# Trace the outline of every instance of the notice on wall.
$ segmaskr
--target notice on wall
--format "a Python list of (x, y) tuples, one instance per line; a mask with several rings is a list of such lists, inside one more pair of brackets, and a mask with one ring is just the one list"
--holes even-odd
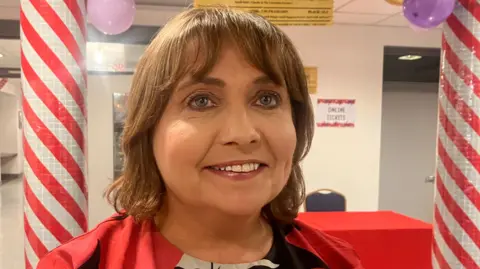
[(355, 127), (355, 118), (356, 114), (355, 107), (355, 100), (349, 99), (318, 99), (317, 102), (316, 116), (317, 120), (316, 121), (317, 127)]
[(317, 77), (318, 79), (317, 67), (304, 67), (305, 73), (307, 79), (308, 91), (311, 94), (316, 94), (317, 92)]
[(218, 5), (222, 5), (230, 7), (260, 14), (276, 25), (314, 26), (323, 25), (328, 25), (332, 24), (333, 18), (333, 0), (194, 0), (194, 7), (205, 7)]

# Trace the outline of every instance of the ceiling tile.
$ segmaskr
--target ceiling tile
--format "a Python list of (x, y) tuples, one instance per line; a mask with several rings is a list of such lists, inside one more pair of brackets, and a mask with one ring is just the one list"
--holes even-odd
[(343, 13), (338, 12), (334, 13), (334, 23), (337, 24), (374, 24), (388, 17), (388, 15), (370, 14), (363, 14)]
[[(420, 28), (415, 28), (414, 26), (412, 27), (410, 23), (408, 21), (403, 15), (403, 13), (399, 13), (397, 14), (392, 16), (384, 20), (378, 22), (377, 25), (381, 26), (385, 26), (404, 27), (408, 27), (416, 29), (420, 29), (417, 31), (421, 31)], [(443, 27), (443, 23), (439, 25), (435, 28), (441, 28)], [(425, 29), (426, 32), (429, 29)]]
[(334, 10), (336, 10), (341, 7), (350, 2), (356, 1), (354, 0), (334, 0)]
[(384, 0), (356, 0), (349, 3), (337, 11), (342, 12), (356, 13), (371, 14), (393, 14), (397, 13), (401, 11), (401, 6), (396, 6), (389, 4)]
[(409, 22), (407, 20), (403, 15), (403, 13), (399, 13), (397, 14), (392, 16), (378, 23), (378, 25), (385, 26), (394, 26), (407, 27), (409, 26)]
[[(179, 6), (183, 7), (192, 5), (193, 4), (193, 0), (136, 0), (137, 5), (146, 5), (167, 6)], [(354, 0), (333, 0), (334, 2), (334, 8), (336, 9), (344, 5), (349, 2), (356, 1)], [(19, 1), (17, 0), (1, 0), (4, 1)], [(217, 1), (220, 2), (222, 1)]]

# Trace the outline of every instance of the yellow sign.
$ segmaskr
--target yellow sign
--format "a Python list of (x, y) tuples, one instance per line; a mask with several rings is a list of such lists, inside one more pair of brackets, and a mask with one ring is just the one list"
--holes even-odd
[(317, 77), (318, 79), (317, 67), (304, 67), (305, 74), (307, 79), (308, 90), (310, 94), (316, 94), (317, 92)]
[(393, 5), (399, 6), (403, 5), (403, 0), (387, 0), (385, 1)]
[(313, 26), (316, 25), (328, 25), (332, 24), (333, 16), (333, 0), (194, 0), (194, 7), (208, 7), (218, 5), (222, 5), (255, 13), (263, 16), (274, 24), (279, 25)]

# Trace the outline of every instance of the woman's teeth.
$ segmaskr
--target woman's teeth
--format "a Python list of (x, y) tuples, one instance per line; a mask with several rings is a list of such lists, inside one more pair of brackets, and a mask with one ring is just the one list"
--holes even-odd
[(213, 166), (212, 169), (223, 171), (230, 171), (234, 172), (243, 173), (251, 172), (257, 170), (260, 166), (260, 164), (258, 163), (247, 163), (245, 164), (239, 165), (235, 165), (219, 167)]

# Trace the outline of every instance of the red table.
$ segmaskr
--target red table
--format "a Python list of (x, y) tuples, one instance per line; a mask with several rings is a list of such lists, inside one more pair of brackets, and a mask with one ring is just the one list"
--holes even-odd
[(299, 214), (298, 219), (326, 233), (344, 240), (351, 244), (358, 254), (365, 269), (432, 269), (431, 261), (432, 225), (427, 223), (392, 212), (388, 211), (378, 211), (376, 212), (308, 212)]

